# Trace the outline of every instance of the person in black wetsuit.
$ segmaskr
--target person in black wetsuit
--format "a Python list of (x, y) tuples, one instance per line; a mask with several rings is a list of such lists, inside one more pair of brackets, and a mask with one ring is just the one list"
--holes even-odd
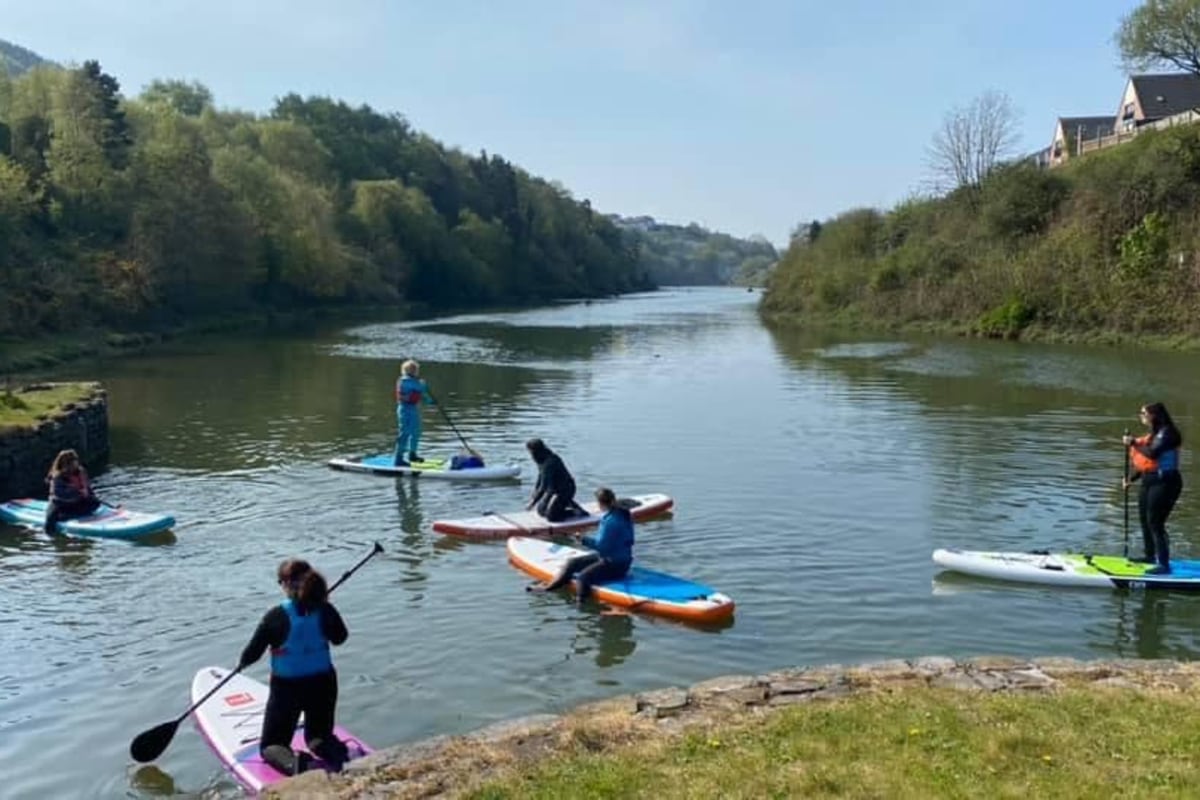
[(536, 508), (539, 515), (551, 522), (566, 520), (577, 507), (574, 501), (576, 486), (574, 479), (559, 456), (547, 447), (539, 437), (527, 441), (526, 446), (533, 460), (538, 466), (538, 478), (526, 509)]
[(304, 735), (309, 750), (339, 771), (348, 756), (346, 745), (334, 735), (335, 713), (338, 690), (337, 677), (330, 654), (330, 644), (341, 645), (349, 636), (339, 611), (327, 600), (328, 589), (324, 578), (305, 561), (290, 559), (279, 565), (278, 581), (287, 598), (265, 614), (241, 655), (239, 670), (257, 662), (269, 646), (271, 650), (270, 691), (265, 710), (259, 746), (263, 760), (287, 776), (304, 772), (310, 759), (306, 753), (297, 754), (290, 748), (302, 712), (305, 718)]
[(1150, 432), (1140, 437), (1124, 436), (1123, 443), (1129, 448), (1130, 470), (1123, 480), (1123, 488), (1127, 489), (1133, 482), (1142, 481), (1138, 496), (1138, 508), (1144, 543), (1144, 562), (1156, 564), (1146, 574), (1166, 574), (1170, 572), (1169, 557), (1169, 543), (1165, 524), (1182, 491), (1179, 456), (1183, 438), (1163, 403), (1152, 403), (1140, 409), (1140, 418)]

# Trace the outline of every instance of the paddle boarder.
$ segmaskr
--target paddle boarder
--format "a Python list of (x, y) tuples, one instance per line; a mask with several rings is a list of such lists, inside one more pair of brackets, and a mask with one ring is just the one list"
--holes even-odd
[(72, 449), (64, 449), (57, 455), (46, 478), (49, 488), (49, 495), (44, 526), (45, 533), (55, 536), (58, 532), (57, 526), (60, 521), (86, 516), (92, 513), (100, 506), (101, 502), (94, 494), (86, 471), (82, 465), (76, 451)]
[(1168, 535), (1165, 524), (1182, 491), (1182, 480), (1179, 468), (1179, 453), (1182, 443), (1182, 437), (1164, 404), (1156, 402), (1142, 407), (1138, 415), (1149, 432), (1141, 437), (1123, 436), (1123, 444), (1129, 448), (1130, 468), (1122, 483), (1125, 489), (1140, 480), (1141, 484), (1138, 495), (1138, 511), (1144, 542), (1144, 562), (1155, 564), (1146, 574), (1165, 574), (1170, 572)]
[(546, 592), (553, 591), (565, 585), (575, 576), (577, 582), (577, 605), (581, 606), (590, 594), (592, 587), (598, 583), (619, 580), (627, 574), (632, 563), (632, 551), (634, 543), (634, 525), (630, 511), (617, 505), (614, 492), (606, 487), (602, 487), (594, 493), (602, 515), (596, 536), (582, 536), (580, 543), (594, 551), (568, 560), (551, 582), (544, 585), (534, 584), (527, 587), (530, 592)]
[(535, 509), (540, 516), (551, 522), (558, 522), (566, 519), (579, 509), (575, 502), (576, 484), (571, 474), (560, 457), (539, 438), (534, 438), (526, 441), (526, 447), (532, 458), (538, 467), (538, 478), (526, 510)]
[(419, 462), (423, 460), (418, 454), (419, 445), (422, 429), (421, 404), (431, 405), (435, 402), (425, 381), (419, 378), (419, 365), (417, 361), (409, 359), (402, 364), (401, 377), (396, 381), (395, 392), (396, 407), (399, 430), (394, 457), (394, 466), (408, 466), (413, 462)]
[(286, 776), (303, 772), (309, 761), (308, 754), (292, 751), (291, 744), (302, 712), (305, 720), (304, 735), (309, 750), (338, 771), (349, 756), (345, 744), (334, 735), (338, 683), (330, 652), (330, 644), (342, 645), (349, 635), (339, 611), (329, 601), (326, 580), (304, 560), (288, 559), (278, 567), (277, 577), (286, 600), (266, 612), (240, 658), (239, 671), (256, 662), (269, 646), (271, 651), (269, 692), (258, 749), (264, 760)]

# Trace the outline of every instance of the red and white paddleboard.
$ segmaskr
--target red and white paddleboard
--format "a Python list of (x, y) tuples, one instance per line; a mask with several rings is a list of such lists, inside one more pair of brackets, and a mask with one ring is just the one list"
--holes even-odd
[[(573, 533), (590, 529), (598, 526), (601, 518), (598, 503), (592, 502), (581, 504), (586, 514), (558, 522), (549, 522), (534, 511), (520, 511), (504, 513), (491, 512), (477, 517), (435, 521), (432, 526), (435, 531), (444, 534), (483, 539), (505, 538), (519, 535), (523, 536)], [(634, 522), (641, 522), (666, 513), (673, 507), (674, 501), (670, 496), (663, 494), (648, 494), (619, 498), (618, 503), (629, 509)]]

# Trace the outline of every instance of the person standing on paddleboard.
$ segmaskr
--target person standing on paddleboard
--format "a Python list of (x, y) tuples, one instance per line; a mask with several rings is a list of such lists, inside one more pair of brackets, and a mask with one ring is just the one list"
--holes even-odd
[(349, 635), (339, 611), (327, 600), (328, 590), (325, 579), (304, 560), (288, 559), (278, 567), (278, 582), (287, 599), (265, 614), (240, 657), (239, 671), (256, 662), (269, 646), (271, 651), (269, 693), (264, 715), (259, 747), (263, 760), (285, 775), (299, 774), (307, 766), (308, 754), (293, 752), (291, 745), (301, 713), (305, 717), (304, 734), (309, 751), (338, 771), (348, 758), (347, 748), (334, 734), (338, 685), (329, 644), (342, 645)]
[(57, 525), (61, 521), (86, 516), (93, 513), (101, 505), (101, 501), (94, 495), (87, 473), (74, 449), (64, 449), (56, 456), (46, 480), (49, 485), (49, 501), (47, 505), (44, 529), (47, 534), (54, 535), (58, 533)]
[(419, 443), (422, 431), (421, 404), (433, 405), (434, 401), (428, 390), (427, 383), (419, 378), (419, 364), (414, 360), (407, 360), (402, 365), (402, 374), (396, 383), (395, 392), (396, 407), (399, 430), (394, 457), (394, 466), (407, 466), (411, 463), (424, 460), (418, 455)]
[(537, 508), (537, 513), (550, 522), (558, 522), (567, 519), (570, 511), (576, 507), (574, 501), (576, 490), (576, 483), (561, 458), (539, 438), (527, 440), (526, 447), (539, 470), (537, 481), (526, 510)]
[(1149, 430), (1148, 434), (1136, 438), (1129, 435), (1123, 436), (1123, 444), (1129, 448), (1130, 470), (1123, 480), (1123, 489), (1141, 480), (1138, 498), (1138, 512), (1144, 540), (1144, 562), (1156, 564), (1146, 574), (1165, 574), (1170, 572), (1168, 535), (1165, 524), (1182, 491), (1182, 480), (1179, 468), (1179, 453), (1183, 438), (1163, 403), (1153, 403), (1140, 408), (1140, 418)]
[(622, 579), (628, 572), (632, 563), (632, 550), (634, 543), (634, 525), (630, 511), (617, 505), (614, 491), (603, 486), (595, 492), (595, 497), (602, 513), (601, 521), (596, 536), (581, 536), (581, 543), (594, 551), (570, 559), (550, 583), (543, 585), (530, 585), (527, 590), (533, 592), (544, 592), (553, 591), (567, 584), (573, 577), (577, 577), (577, 605), (581, 606), (590, 594), (595, 584)]

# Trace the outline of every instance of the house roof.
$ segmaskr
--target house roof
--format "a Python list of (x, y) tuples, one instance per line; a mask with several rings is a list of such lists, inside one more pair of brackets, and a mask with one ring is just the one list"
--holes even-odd
[(1136, 75), (1130, 77), (1146, 119), (1156, 119), (1183, 113), (1200, 106), (1200, 77), (1189, 73), (1174, 73), (1170, 74), (1158, 74)]
[(1059, 117), (1059, 123), (1062, 127), (1064, 135), (1070, 137), (1082, 134), (1082, 139), (1094, 139), (1101, 136), (1107, 136), (1113, 134), (1116, 116), (1090, 116), (1088, 117)]

